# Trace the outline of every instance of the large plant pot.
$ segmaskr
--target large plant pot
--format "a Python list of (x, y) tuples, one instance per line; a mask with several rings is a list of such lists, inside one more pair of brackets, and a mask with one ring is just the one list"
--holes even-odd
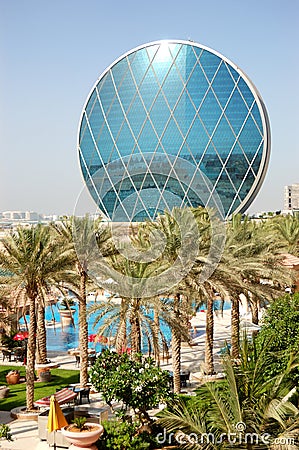
[(72, 444), (70, 447), (72, 450), (79, 449), (85, 448), (84, 449), (94, 450), (97, 448), (94, 444), (99, 438), (102, 434), (104, 430), (103, 426), (99, 424), (92, 423), (86, 422), (85, 425), (93, 427), (93, 431), (70, 431), (67, 429), (73, 425), (69, 425), (61, 429), (62, 434), (65, 436), (66, 440)]
[(42, 370), (38, 373), (38, 377), (40, 381), (41, 382), (49, 382), (51, 379), (51, 374), (50, 370)]
[(19, 383), (20, 378), (20, 374), (9, 374), (5, 376), (7, 377), (6, 378), (7, 384), (14, 385)]
[(62, 326), (69, 326), (72, 322), (73, 312), (74, 314), (75, 310), (71, 310), (65, 309), (67, 310), (59, 310), (60, 315), (61, 319)]

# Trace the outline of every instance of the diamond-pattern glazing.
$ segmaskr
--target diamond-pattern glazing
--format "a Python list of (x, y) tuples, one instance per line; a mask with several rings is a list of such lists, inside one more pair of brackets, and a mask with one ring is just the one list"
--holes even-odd
[[(92, 196), (105, 215), (111, 219), (117, 220), (117, 211), (122, 210), (121, 216), (130, 221), (155, 218), (157, 213), (175, 206), (198, 206), (204, 202), (199, 200), (190, 184), (199, 177), (207, 206), (215, 191), (223, 204), (225, 218), (236, 212), (243, 211), (252, 201), (259, 189), (267, 166), (270, 148), (270, 132), (266, 112), (258, 92), (243, 73), (225, 58), (213, 51), (193, 42), (177, 41), (162, 41), (157, 43), (151, 43), (128, 53), (107, 69), (94, 86), (83, 110), (79, 131), (79, 159), (83, 175)], [(119, 181), (110, 178), (109, 168), (112, 161)], [(188, 164), (185, 174), (179, 162), (183, 158)], [(162, 171), (157, 171), (157, 162)]]

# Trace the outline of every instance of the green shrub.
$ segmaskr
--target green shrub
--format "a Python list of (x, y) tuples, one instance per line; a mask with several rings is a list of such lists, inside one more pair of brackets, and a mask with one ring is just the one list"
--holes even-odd
[(173, 396), (170, 390), (169, 383), (169, 374), (156, 366), (152, 358), (143, 358), (141, 357), (137, 360), (132, 358), (126, 353), (120, 355), (109, 350), (104, 350), (90, 370), (90, 379), (95, 388), (102, 393), (104, 399), (111, 407), (113, 401), (119, 401), (123, 403), (123, 419), (125, 420), (127, 412), (132, 408), (140, 421), (148, 421), (149, 417), (146, 411), (155, 407), (162, 402), (166, 403), (172, 400)]
[(150, 442), (146, 442), (144, 434), (137, 434), (137, 425), (132, 423), (126, 422), (111, 421), (104, 423), (104, 432), (97, 444), (98, 449), (101, 450), (111, 449), (112, 450), (146, 450), (151, 448)]
[[(155, 423), (150, 427), (142, 425), (136, 422), (121, 422), (116, 420), (103, 423), (104, 428), (104, 432), (97, 443), (98, 450), (151, 450), (163, 447), (164, 449), (164, 444), (160, 445), (157, 440), (157, 437), (163, 433), (163, 429)], [(170, 447), (174, 450), (174, 446)], [(167, 439), (169, 440), (167, 434)]]
[[(292, 295), (286, 295), (273, 301), (267, 310), (263, 318), (263, 322), (262, 327), (256, 338), (256, 344), (258, 351), (264, 348), (267, 342), (267, 356), (271, 361), (268, 365), (265, 374), (266, 379), (270, 379), (286, 369), (289, 359), (291, 353), (298, 354), (299, 344), (299, 293)], [(299, 371), (297, 368), (293, 373), (294, 379), (299, 380)]]

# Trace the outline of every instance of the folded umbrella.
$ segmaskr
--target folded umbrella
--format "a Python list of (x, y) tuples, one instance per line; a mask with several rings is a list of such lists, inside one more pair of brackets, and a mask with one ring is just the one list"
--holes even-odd
[(50, 433), (54, 431), (54, 449), (56, 449), (55, 434), (56, 431), (68, 425), (68, 423), (61, 409), (59, 404), (54, 395), (52, 395), (50, 401), (50, 407), (47, 426), (48, 432)]

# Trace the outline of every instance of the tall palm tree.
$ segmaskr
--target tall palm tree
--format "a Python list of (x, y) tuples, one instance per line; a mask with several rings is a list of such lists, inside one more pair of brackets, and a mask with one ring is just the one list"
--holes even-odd
[(150, 222), (146, 224), (147, 230), (150, 232), (154, 230), (162, 233), (164, 241), (162, 248), (161, 259), (167, 262), (169, 275), (169, 285), (167, 289), (168, 293), (173, 300), (173, 313), (176, 320), (176, 325), (172, 330), (172, 363), (174, 387), (174, 392), (179, 393), (181, 389), (180, 377), (181, 365), (181, 350), (182, 332), (187, 339), (188, 333), (185, 320), (187, 313), (182, 307), (188, 305), (182, 301), (182, 295), (187, 293), (188, 290), (186, 280), (198, 254), (199, 240), (199, 230), (194, 215), (190, 209), (184, 209), (174, 208), (171, 213), (166, 211), (163, 215), (159, 215), (155, 222)]
[(2, 285), (6, 284), (7, 290), (11, 292), (21, 287), (25, 292), (29, 303), (29, 315), (30, 319), (27, 352), (26, 381), (26, 398), (27, 410), (33, 410), (34, 392), (36, 341), (36, 308), (38, 299), (43, 297), (43, 293), (48, 290), (50, 286), (55, 285), (62, 281), (70, 281), (74, 278), (71, 271), (72, 257), (69, 251), (61, 247), (56, 246), (52, 239), (48, 226), (39, 225), (28, 228), (24, 228), (20, 227), (10, 235), (3, 238), (2, 243), (3, 248), (0, 252), (0, 268), (9, 275), (1, 276), (0, 283)]
[[(284, 285), (290, 283), (292, 278), (291, 272), (280, 264), (282, 258), (281, 253), (281, 242), (275, 238), (275, 234), (265, 233), (265, 228), (261, 225), (257, 224), (246, 217), (242, 219), (241, 215), (236, 215), (228, 225), (227, 230), (227, 239), (223, 256), (229, 262), (231, 270), (236, 273), (239, 278), (239, 282), (228, 287), (227, 289), (232, 300), (231, 319), (231, 335), (232, 353), (235, 358), (238, 358), (239, 352), (239, 298), (241, 293), (246, 293), (248, 297), (248, 291), (252, 294), (253, 302), (258, 297), (263, 298), (265, 302), (278, 295), (284, 290)], [(261, 284), (261, 279), (268, 279), (268, 285)]]
[(89, 308), (89, 314), (94, 315), (94, 324), (96, 328), (101, 322), (101, 326), (97, 329), (98, 334), (103, 334), (110, 338), (113, 337), (116, 342), (116, 348), (118, 352), (122, 352), (125, 347), (130, 346), (132, 354), (141, 352), (143, 337), (153, 349), (155, 354), (159, 354), (159, 342), (165, 338), (161, 330), (157, 330), (157, 322), (153, 316), (152, 311), (168, 323), (174, 322), (169, 309), (169, 302), (156, 296), (151, 297), (147, 296), (146, 287), (148, 282), (150, 282), (150, 277), (156, 274), (161, 265), (149, 262), (142, 263), (137, 261), (128, 260), (125, 258), (116, 257), (110, 262), (118, 273), (126, 276), (126, 279), (131, 281), (123, 293), (120, 301), (116, 301), (113, 297), (107, 300), (99, 300)]
[[(253, 306), (256, 301), (269, 301), (279, 293), (284, 283), (288, 281), (291, 274), (278, 263), (281, 257), (279, 253), (281, 248), (279, 242), (268, 231), (266, 235), (262, 227), (255, 224), (247, 218), (242, 219), (241, 215), (236, 215), (227, 225), (226, 240), (220, 260), (217, 264), (216, 268), (206, 280), (199, 282), (199, 277), (203, 264), (209, 264), (209, 257), (206, 261), (206, 251), (197, 260), (195, 265), (190, 274), (189, 281), (196, 290), (200, 302), (205, 301), (207, 305), (206, 320), (206, 337), (205, 368), (206, 374), (213, 374), (214, 370), (213, 353), (213, 298), (216, 292), (220, 293), (221, 298), (230, 298), (232, 303), (231, 314), (231, 333), (232, 353), (236, 359), (239, 354), (239, 309), (240, 293), (245, 294)], [(259, 282), (262, 277), (273, 281), (273, 285), (263, 285)], [(206, 234), (208, 247), (210, 245), (209, 234), (209, 229)], [(202, 215), (201, 219), (209, 220)]]
[(237, 273), (230, 268), (230, 264), (222, 257), (215, 271), (210, 276), (208, 279), (201, 282), (199, 276), (203, 264), (201, 257), (190, 274), (188, 281), (196, 293), (194, 295), (197, 302), (197, 308), (204, 303), (206, 304), (206, 323), (205, 346), (205, 359), (204, 370), (207, 375), (212, 375), (215, 373), (213, 352), (214, 344), (214, 301), (216, 292), (220, 294), (221, 298), (227, 298), (229, 295), (229, 291), (233, 289), (233, 285), (237, 289), (240, 283), (240, 279)]
[(85, 387), (88, 382), (88, 330), (86, 300), (86, 288), (88, 281), (91, 281), (89, 274), (97, 271), (100, 262), (99, 249), (105, 246), (111, 235), (108, 226), (100, 226), (100, 219), (94, 221), (87, 215), (83, 217), (73, 217), (66, 219), (62, 222), (52, 225), (58, 240), (68, 247), (73, 256), (75, 267), (79, 280), (77, 284), (73, 290), (79, 301), (79, 337), (80, 359), (80, 384)]
[(41, 292), (42, 297), (38, 297), (36, 313), (37, 313), (37, 327), (38, 331), (37, 336), (37, 345), (36, 360), (37, 364), (47, 364), (47, 335), (46, 331), (45, 312), (45, 308), (50, 297), (51, 291), (46, 292)]
[(227, 297), (227, 285), (231, 285), (236, 283), (235, 274), (230, 271), (228, 264), (224, 263), (223, 256), (220, 260), (222, 254), (225, 237), (225, 228), (223, 222), (211, 211), (201, 208), (197, 208), (194, 212), (200, 232), (200, 251), (193, 267), (185, 281), (189, 288), (193, 289), (196, 302), (195, 308), (198, 309), (203, 303), (206, 304), (206, 323), (205, 346), (205, 365), (204, 370), (207, 375), (214, 375), (214, 369), (213, 346), (214, 332), (214, 300), (216, 292), (221, 294), (222, 298)]
[[(181, 344), (182, 340), (181, 333), (181, 328), (172, 328), (172, 342), (171, 346), (172, 352), (172, 359), (173, 381), (173, 387), (175, 393), (180, 393), (181, 389), (181, 382), (180, 378), (181, 366)], [(174, 294), (173, 307), (173, 312), (175, 317), (180, 324), (181, 322), (180, 312), (181, 300), (181, 296), (178, 291)]]

